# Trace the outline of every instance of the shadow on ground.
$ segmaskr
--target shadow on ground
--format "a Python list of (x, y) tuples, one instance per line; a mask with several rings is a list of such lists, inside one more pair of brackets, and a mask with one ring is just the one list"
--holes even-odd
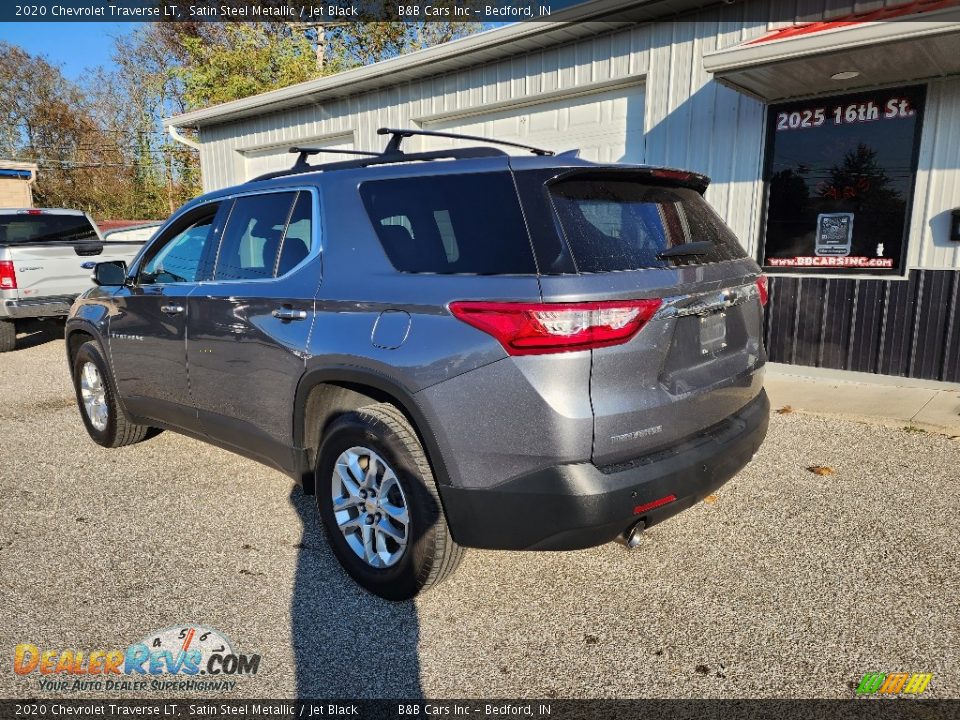
[(301, 699), (322, 698), (419, 698), (423, 695), (418, 657), (419, 627), (416, 608), (413, 602), (390, 603), (364, 591), (342, 570), (328, 547), (313, 497), (304, 495), (298, 486), (290, 494), (290, 502), (300, 517), (302, 528), (292, 599), (292, 639), (295, 663), (297, 697)]
[(17, 321), (17, 341), (15, 350), (23, 350), (50, 342), (64, 339), (64, 326), (62, 322), (57, 320), (30, 320)]

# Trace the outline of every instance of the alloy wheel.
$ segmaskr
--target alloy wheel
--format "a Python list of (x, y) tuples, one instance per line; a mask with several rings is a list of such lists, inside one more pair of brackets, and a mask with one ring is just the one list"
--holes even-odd
[(408, 544), (409, 534), (409, 515), (406, 497), (393, 469), (375, 452), (368, 448), (356, 446), (342, 452), (336, 461), (331, 481), (331, 491), (334, 518), (348, 545), (354, 553), (371, 567), (381, 569), (395, 565), (403, 556)]

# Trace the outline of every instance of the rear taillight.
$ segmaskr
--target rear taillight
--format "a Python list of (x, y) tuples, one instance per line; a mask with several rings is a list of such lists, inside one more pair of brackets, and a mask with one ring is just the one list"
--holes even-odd
[(17, 283), (15, 269), (12, 261), (0, 261), (0, 289), (17, 289)]
[(756, 281), (761, 306), (766, 306), (768, 299), (768, 279), (766, 275), (760, 275)]
[(495, 337), (510, 355), (527, 355), (575, 351), (621, 344), (631, 339), (650, 319), (661, 305), (660, 299), (574, 303), (521, 303), (458, 301), (450, 304), (450, 311), (455, 317)]

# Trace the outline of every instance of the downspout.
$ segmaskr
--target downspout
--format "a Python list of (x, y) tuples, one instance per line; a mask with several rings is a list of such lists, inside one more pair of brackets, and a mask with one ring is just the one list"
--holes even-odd
[(168, 133), (173, 140), (191, 148), (200, 151), (200, 144), (180, 134), (179, 129), (174, 125), (169, 125), (167, 128)]

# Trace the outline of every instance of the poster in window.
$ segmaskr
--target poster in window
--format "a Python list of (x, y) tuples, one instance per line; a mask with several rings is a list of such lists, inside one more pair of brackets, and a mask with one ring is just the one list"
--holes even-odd
[(809, 272), (839, 274), (897, 274), (903, 271), (925, 96), (923, 85), (870, 91), (775, 105), (769, 108), (766, 168), (767, 198), (761, 262), (770, 272)]
[(854, 217), (853, 213), (821, 213), (817, 219), (817, 230), (815, 246), (815, 255), (823, 257), (845, 257), (850, 255), (852, 236), (853, 221)]

